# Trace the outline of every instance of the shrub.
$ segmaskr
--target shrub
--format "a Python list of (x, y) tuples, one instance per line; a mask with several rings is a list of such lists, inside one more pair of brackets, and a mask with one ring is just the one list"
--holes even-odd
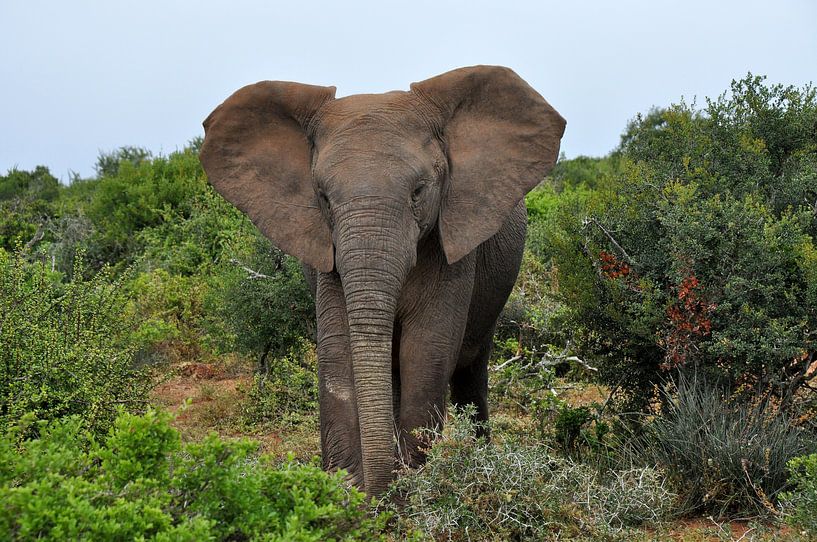
[(247, 424), (272, 423), (277, 427), (300, 423), (304, 416), (315, 418), (318, 404), (317, 358), (314, 345), (304, 340), (299, 347), (292, 349), (287, 356), (276, 358), (268, 363), (268, 373), (259, 372), (255, 376), (243, 410), (244, 420)]
[(95, 164), (95, 169), (98, 178), (107, 177), (113, 177), (118, 175), (121, 164), (125, 162), (132, 166), (138, 166), (142, 163), (152, 159), (152, 153), (148, 149), (131, 146), (123, 146), (118, 149), (108, 152), (101, 152)]
[(140, 361), (176, 361), (180, 359), (193, 360), (200, 356), (205, 338), (205, 318), (203, 302), (208, 286), (204, 279), (194, 276), (183, 276), (171, 274), (161, 268), (148, 272), (139, 273), (126, 283), (126, 290), (129, 295), (129, 301), (126, 308), (127, 318), (139, 324), (132, 336), (132, 343)]
[(229, 261), (223, 261), (220, 269), (212, 275), (210, 293), (206, 300), (206, 308), (213, 317), (211, 334), (221, 337), (222, 349), (229, 351), (235, 349), (242, 353), (258, 356), (261, 373), (267, 374), (271, 371), (267, 366), (270, 358), (283, 358), (299, 347), (304, 338), (312, 339), (314, 333), (315, 305), (298, 262), (275, 247), (253, 228), (245, 237), (238, 239), (226, 253), (231, 255)]
[(788, 469), (790, 476), (789, 481), (794, 488), (790, 491), (781, 494), (781, 499), (785, 505), (785, 509), (788, 513), (786, 521), (792, 525), (804, 531), (808, 535), (813, 537), (817, 536), (817, 516), (815, 512), (817, 508), (817, 454), (798, 457), (791, 459), (788, 464)]
[(647, 464), (657, 464), (666, 470), (679, 491), (683, 508), (688, 511), (717, 514), (722, 517), (728, 514), (763, 514), (775, 511), (773, 505), (787, 484), (787, 464), (791, 459), (815, 449), (815, 442), (800, 429), (792, 425), (789, 419), (764, 402), (752, 404), (734, 398), (727, 388), (710, 384), (679, 379), (674, 385), (675, 393), (666, 389), (662, 411), (645, 428), (646, 433), (635, 439), (636, 453)]
[(145, 229), (160, 226), (168, 221), (188, 219), (194, 211), (193, 203), (197, 196), (208, 190), (204, 174), (196, 154), (189, 149), (168, 156), (149, 159), (147, 155), (137, 159), (121, 159), (115, 168), (103, 167), (102, 175), (95, 184), (91, 199), (84, 207), (86, 215), (94, 224), (97, 233), (89, 241), (88, 252), (96, 260), (113, 264), (122, 261), (130, 264), (144, 248), (144, 240), (137, 234)]
[(628, 527), (657, 521), (667, 514), (675, 498), (662, 481), (661, 473), (649, 468), (601, 473), (587, 466), (553, 456), (546, 447), (539, 445), (523, 445), (508, 441), (497, 444), (489, 444), (473, 437), (473, 427), (469, 421), (469, 412), (455, 414), (444, 435), (431, 447), (426, 464), (418, 470), (406, 472), (394, 482), (388, 496), (400, 503), (398, 529), (417, 529), (434, 539), (479, 540), (555, 540), (585, 535), (591, 538), (616, 532)]
[(557, 490), (570, 498), (587, 516), (591, 523), (602, 531), (619, 532), (630, 526), (654, 525), (671, 516), (675, 513), (676, 495), (670, 488), (664, 471), (653, 467), (634, 467), (616, 470), (601, 470), (585, 463), (565, 461), (550, 482)]
[(255, 458), (256, 444), (248, 441), (224, 441), (212, 434), (200, 443), (181, 446), (178, 433), (170, 425), (170, 415), (152, 410), (141, 416), (121, 414), (105, 440), (95, 440), (76, 416), (39, 425), (39, 437), (18, 443), (22, 425), (4, 432), (0, 445), (0, 537), (7, 540), (215, 540), (305, 541), (379, 539), (385, 517), (371, 519), (365, 511), (365, 495), (343, 483), (343, 473), (327, 474), (315, 465), (303, 465), (289, 461), (277, 468), (268, 457)]
[(0, 174), (0, 249), (11, 251), (19, 244), (26, 244), (28, 250), (44, 239), (50, 239), (49, 225), (58, 213), (55, 207), (55, 201), (60, 193), (60, 183), (45, 166), (38, 166), (32, 171), (12, 169), (4, 176)]
[(814, 243), (817, 221), (813, 206), (817, 193), (813, 180), (817, 170), (817, 95), (814, 88), (770, 86), (752, 75), (733, 83), (731, 95), (708, 101), (703, 110), (683, 103), (635, 119), (622, 140), (617, 171), (591, 196), (577, 206), (558, 206), (546, 232), (558, 279), (558, 300), (567, 308), (565, 326), (572, 330), (573, 348), (598, 368), (601, 381), (612, 388), (628, 409), (646, 409), (655, 402), (660, 383), (680, 367), (693, 370), (752, 394), (772, 393), (786, 410), (806, 381), (817, 347), (812, 329), (817, 325), (817, 254)]
[(617, 449), (621, 432), (626, 432), (617, 421), (606, 420), (602, 418), (603, 407), (596, 403), (586, 406), (573, 407), (563, 402), (549, 418), (547, 423), (551, 431), (550, 436), (556, 448), (566, 456), (583, 461), (593, 461), (603, 465), (611, 464), (617, 461)]
[[(510, 358), (491, 368), (489, 390), (491, 402), (499, 406), (510, 409), (518, 413), (527, 413), (542, 419), (547, 411), (559, 403), (552, 390), (555, 378), (553, 369), (544, 365), (539, 358), (531, 359), (529, 351)], [(516, 341), (511, 339), (497, 348), (500, 352), (506, 349), (510, 352), (518, 351)]]
[[(564, 344), (564, 337), (554, 325), (554, 320), (558, 319), (563, 308), (556, 300), (553, 290), (555, 286), (553, 282), (554, 275), (545, 263), (527, 249), (524, 254), (519, 276), (498, 321), (495, 339), (497, 355), (524, 355), (529, 358), (540, 357), (549, 350), (551, 344)], [(508, 347), (513, 339), (516, 352), (512, 352)]]
[(579, 156), (572, 159), (566, 160), (561, 157), (549, 175), (549, 184), (559, 192), (574, 189), (586, 189), (593, 190), (604, 184), (609, 177), (615, 174), (619, 165), (619, 157), (616, 152), (609, 156), (603, 157), (597, 157)]
[(144, 374), (134, 369), (131, 349), (127, 341), (129, 330), (121, 317), (125, 301), (121, 283), (111, 277), (109, 270), (104, 270), (88, 279), (81, 254), (76, 260), (72, 279), (64, 284), (44, 264), (27, 262), (21, 252), (11, 255), (0, 249), (0, 427), (15, 423), (28, 413), (41, 420), (49, 420), (81, 413), (88, 428), (95, 434), (105, 433), (115, 417), (117, 404), (132, 410), (144, 408), (149, 383)]
[(0, 200), (20, 199), (28, 201), (40, 200), (51, 201), (59, 197), (60, 186), (59, 181), (52, 175), (46, 166), (37, 166), (32, 172), (15, 169), (9, 170), (5, 176), (0, 175)]
[(143, 248), (142, 265), (146, 267), (160, 267), (172, 274), (185, 276), (204, 275), (212, 272), (217, 264), (228, 257), (236, 242), (244, 242), (254, 228), (249, 222), (235, 207), (228, 203), (210, 187), (206, 185), (202, 192), (193, 194), (185, 204), (190, 210), (182, 215), (169, 208), (162, 212), (162, 221), (156, 225), (140, 230), (137, 234), (137, 239)]

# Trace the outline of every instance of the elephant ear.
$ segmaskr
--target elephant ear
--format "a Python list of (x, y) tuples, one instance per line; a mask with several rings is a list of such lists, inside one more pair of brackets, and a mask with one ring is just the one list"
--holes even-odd
[(566, 122), (552, 106), (514, 72), (508, 68), (489, 66), (477, 66), (458, 69), (411, 85), (412, 91), (430, 104), (433, 114), (438, 113), (439, 127), (448, 152), (450, 182), (443, 202), (439, 221), (442, 244), (449, 264), (456, 262), (496, 233), (524, 195), (539, 183), (555, 164)]
[(311, 182), (311, 146), (307, 134), (307, 128), (315, 113), (323, 104), (334, 98), (335, 88), (276, 81), (265, 81), (241, 88), (214, 110), (204, 122), (205, 138), (199, 157), (210, 182), (218, 192), (246, 214), (265, 236), (281, 249), (320, 271), (329, 272), (333, 269), (333, 252), (330, 230), (321, 213), (319, 203)]

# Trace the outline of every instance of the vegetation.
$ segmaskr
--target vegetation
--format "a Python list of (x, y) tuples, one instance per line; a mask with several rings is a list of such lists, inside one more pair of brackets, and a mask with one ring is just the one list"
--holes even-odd
[(817, 227), (817, 186), (813, 181), (817, 172), (817, 96), (814, 89), (764, 85), (763, 78), (749, 76), (732, 84), (732, 93), (710, 101), (703, 110), (683, 103), (636, 118), (623, 137), (612, 166), (600, 169), (603, 181), (577, 212), (573, 198), (558, 208), (546, 236), (559, 286), (556, 296), (567, 309), (565, 325), (572, 330), (573, 349), (598, 365), (599, 376), (629, 408), (644, 409), (653, 405), (661, 382), (677, 370), (694, 370), (735, 389), (775, 397), (786, 410), (807, 380), (816, 349), (814, 332), (817, 315), (817, 251), (813, 242)]
[[(445, 434), (435, 436), (425, 467), (402, 472), (386, 500), (372, 508), (336, 474), (324, 475), (309, 458), (317, 452), (317, 382), (312, 299), (298, 263), (269, 244), (242, 215), (209, 187), (198, 160), (199, 139), (169, 156), (154, 156), (144, 148), (126, 147), (100, 155), (95, 176), (63, 186), (43, 167), (0, 175), (0, 500), (0, 537), (7, 539), (303, 540), (404, 539), (500, 540), (595, 539), (654, 539), (677, 515), (704, 514), (723, 519), (751, 516), (772, 523), (783, 517), (804, 536), (815, 536), (815, 371), (817, 356), (817, 94), (814, 89), (771, 85), (751, 74), (703, 106), (683, 102), (636, 116), (609, 157), (561, 159), (548, 180), (528, 195), (528, 240), (519, 279), (497, 327), (491, 370), (492, 444), (473, 438), (466, 416), (455, 414)], [(234, 438), (250, 432), (260, 444)]]
[(798, 528), (811, 537), (817, 536), (817, 516), (813, 513), (817, 505), (817, 454), (811, 454), (807, 456), (796, 457), (790, 460), (788, 465), (791, 477), (790, 481), (794, 489), (781, 495), (790, 512), (788, 522)]
[(402, 504), (398, 509), (401, 529), (416, 529), (436, 539), (497, 540), (555, 540), (580, 537), (591, 539), (615, 535), (622, 540), (629, 540), (628, 527), (654, 523), (668, 516), (675, 499), (661, 473), (650, 467), (601, 472), (587, 465), (554, 455), (546, 446), (509, 441), (493, 445), (475, 437), (468, 412), (453, 415), (445, 434), (431, 450), (426, 464), (421, 470), (405, 472), (393, 486), (391, 498)]
[(817, 442), (802, 429), (793, 425), (783, 413), (772, 412), (761, 403), (749, 404), (735, 399), (730, 390), (706, 383), (681, 379), (670, 389), (665, 389), (666, 401), (661, 415), (647, 424), (645, 434), (634, 440), (635, 452), (643, 463), (659, 465), (666, 470), (682, 495), (681, 509), (724, 517), (730, 516), (752, 516), (775, 513), (774, 503), (787, 485), (787, 464), (791, 459), (817, 449)]
[(138, 411), (146, 405), (148, 386), (143, 373), (134, 366), (129, 331), (119, 317), (124, 305), (121, 282), (112, 278), (108, 269), (87, 278), (80, 254), (70, 280), (62, 282), (58, 273), (52, 272), (41, 262), (27, 263), (24, 251), (12, 256), (0, 249), (0, 428), (17, 423), (25, 416), (32, 415), (39, 420), (55, 420), (66, 416), (81, 415), (86, 428), (94, 434), (104, 434), (112, 424), (119, 405)]
[(365, 495), (343, 483), (343, 473), (327, 474), (316, 465), (297, 464), (289, 461), (278, 466), (268, 457), (255, 458), (256, 443), (245, 440), (225, 441), (212, 434), (200, 442), (181, 446), (178, 432), (170, 426), (170, 415), (152, 410), (140, 416), (121, 414), (106, 439), (98, 439), (82, 428), (85, 422), (76, 416), (38, 424), (38, 438), (18, 441), (31, 417), (5, 431), (0, 446), (0, 498), (4, 504), (0, 512), (0, 535), (5, 540), (251, 540), (277, 541), (378, 540), (386, 516), (370, 519), (365, 512)]

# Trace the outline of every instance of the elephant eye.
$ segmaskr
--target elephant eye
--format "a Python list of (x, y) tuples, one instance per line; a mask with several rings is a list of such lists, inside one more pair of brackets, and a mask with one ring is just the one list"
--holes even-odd
[(331, 209), (331, 205), (326, 194), (322, 191), (318, 194), (324, 206), (327, 211)]
[(425, 183), (420, 183), (414, 190), (412, 196), (413, 200), (417, 201), (422, 194), (425, 189)]

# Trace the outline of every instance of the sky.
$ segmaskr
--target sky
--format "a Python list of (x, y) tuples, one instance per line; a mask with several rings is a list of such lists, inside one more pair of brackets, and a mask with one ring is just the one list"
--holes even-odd
[(0, 175), (12, 168), (31, 169), (42, 163), (65, 183), (75, 174), (92, 177), (97, 156), (124, 146), (141, 146), (161, 155), (173, 152), (204, 132), (200, 124), (213, 108), (240, 87), (261, 80), (285, 80), (338, 87), (337, 96), (408, 88), (409, 84), (464, 65), (491, 64), (509, 66), (542, 94), (568, 121), (561, 149), (569, 159), (578, 155), (601, 156), (614, 149), (627, 122), (640, 112), (684, 100), (701, 104), (729, 89), (730, 81), (748, 74), (766, 75), (769, 82), (802, 86), (817, 79), (817, 3), (812, 0), (690, 0), (454, 1), (231, 1), (0, 0)]

